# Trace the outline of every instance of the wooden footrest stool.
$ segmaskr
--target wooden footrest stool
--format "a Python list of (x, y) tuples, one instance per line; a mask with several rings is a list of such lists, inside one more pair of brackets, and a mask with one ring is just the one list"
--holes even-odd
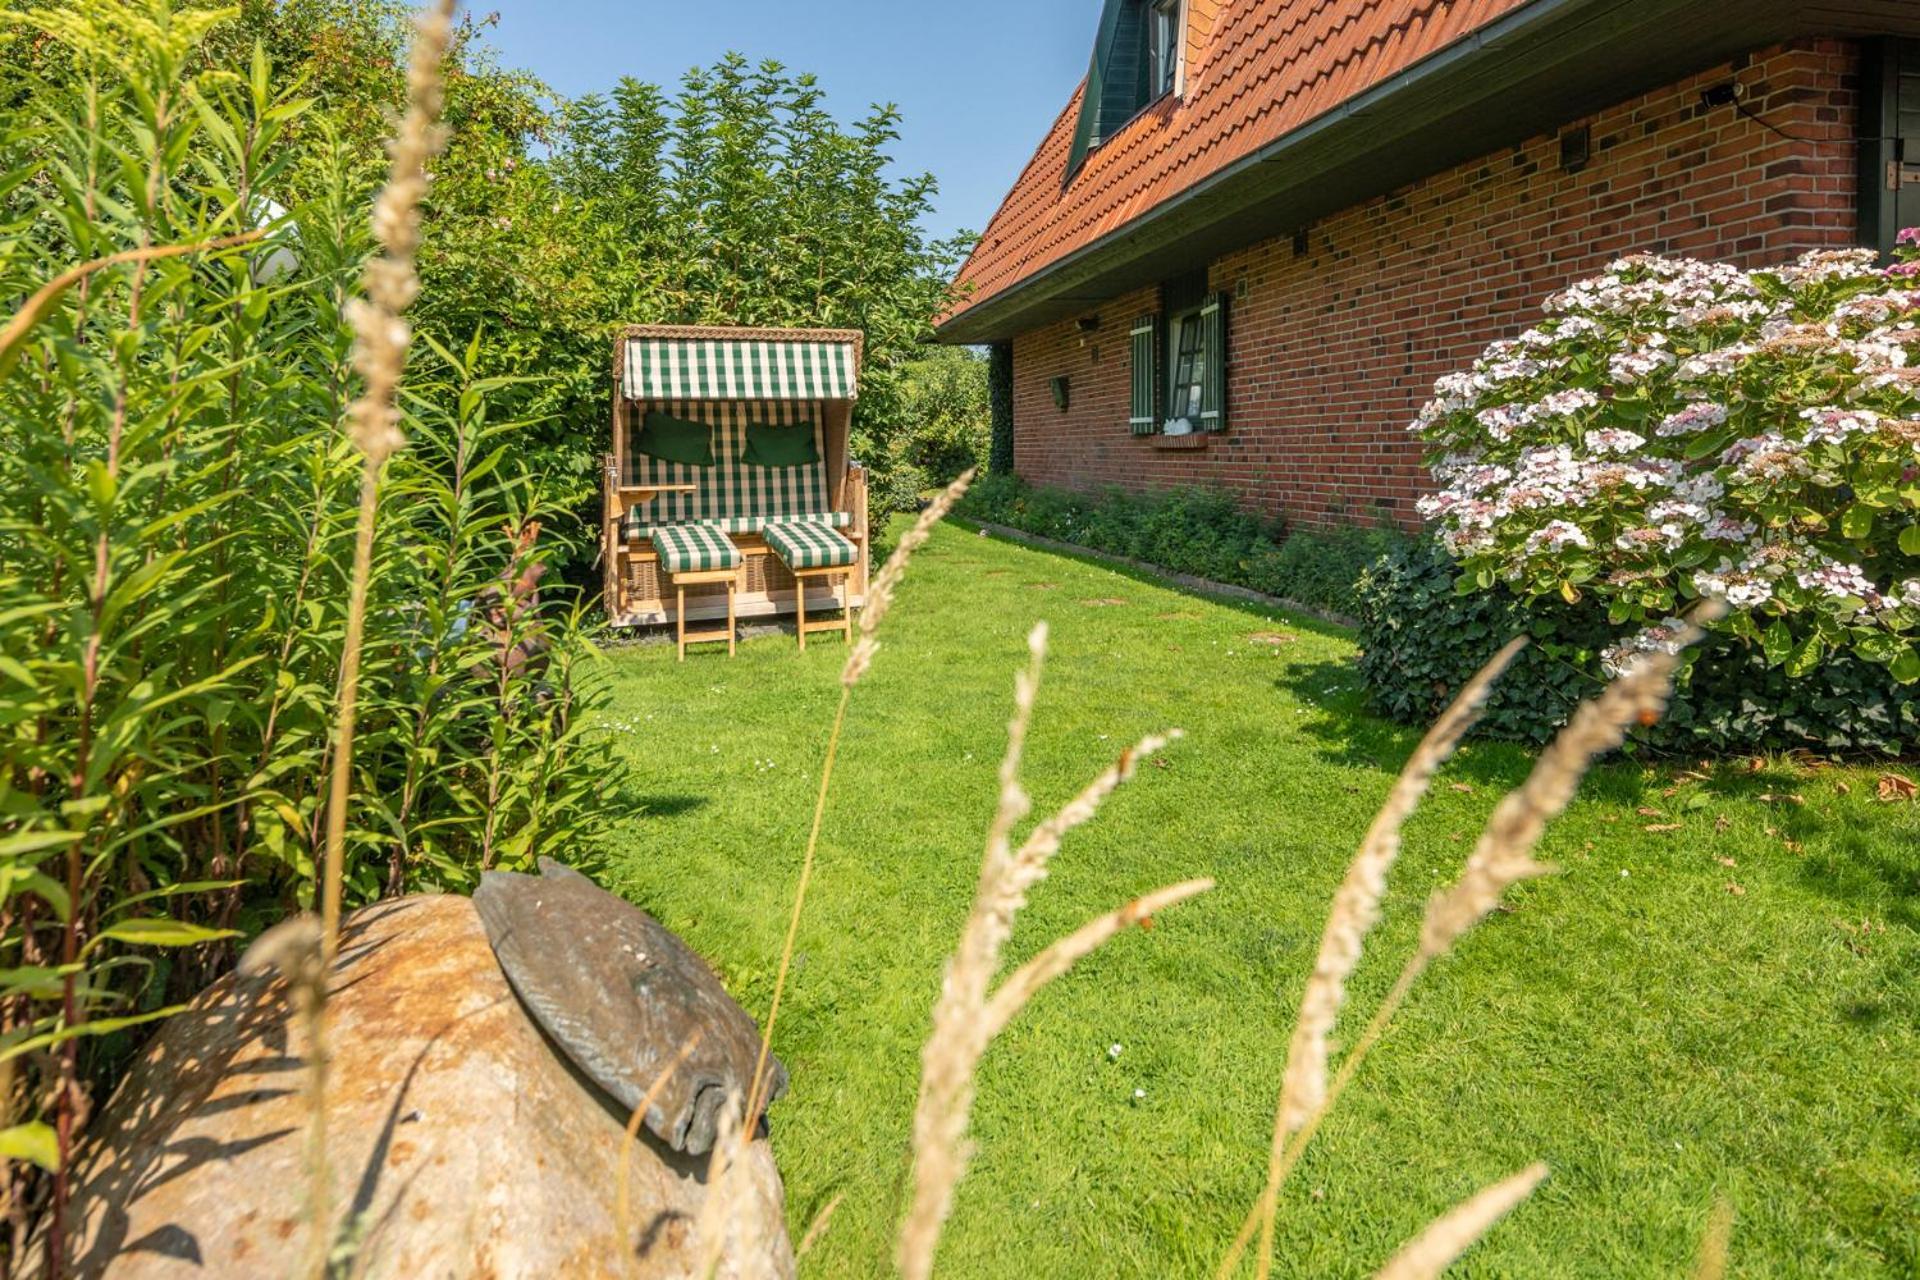
[[(772, 551), (787, 567), (795, 579), (796, 624), (799, 646), (804, 651), (808, 632), (841, 631), (850, 642), (852, 636), (850, 579), (859, 558), (859, 548), (834, 528), (822, 523), (792, 521), (771, 523), (764, 528), (763, 537)], [(848, 604), (840, 621), (809, 622), (806, 613), (806, 588), (810, 579), (823, 579), (831, 586), (835, 576), (848, 581)]]
[[(676, 590), (676, 641), (679, 660), (684, 661), (687, 643), (725, 640), (730, 658), (736, 653), (736, 599), (743, 557), (739, 549), (721, 531), (706, 524), (693, 523), (655, 527), (649, 536), (659, 557), (659, 569)], [(725, 629), (688, 630), (686, 619), (686, 588), (691, 585), (725, 583), (727, 612)]]

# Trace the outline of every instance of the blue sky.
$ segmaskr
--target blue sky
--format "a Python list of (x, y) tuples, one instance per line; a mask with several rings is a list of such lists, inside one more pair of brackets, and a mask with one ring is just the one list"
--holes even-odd
[(609, 88), (623, 75), (671, 85), (690, 66), (708, 64), (730, 49), (755, 59), (771, 57), (818, 76), (832, 109), (843, 118), (858, 117), (873, 102), (893, 102), (903, 110), (902, 135), (893, 152), (901, 171), (932, 171), (942, 186), (928, 230), (941, 236), (960, 228), (981, 230), (1086, 69), (1098, 17), (1099, 0), (971, 0), (963, 5), (914, 0), (707, 0), (701, 3), (619, 0), (471, 0), (475, 13), (499, 12), (491, 38), (506, 64), (527, 68), (568, 97)]

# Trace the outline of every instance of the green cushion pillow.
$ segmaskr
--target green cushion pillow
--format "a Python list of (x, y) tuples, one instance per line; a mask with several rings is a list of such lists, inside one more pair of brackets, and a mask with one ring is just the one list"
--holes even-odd
[(746, 446), (743, 459), (747, 464), (764, 467), (787, 467), (812, 464), (821, 460), (814, 442), (814, 424), (809, 422), (780, 426), (750, 422), (746, 429)]
[(714, 464), (711, 440), (711, 428), (706, 424), (682, 419), (654, 409), (646, 414), (636, 445), (640, 452), (668, 462), (711, 468)]

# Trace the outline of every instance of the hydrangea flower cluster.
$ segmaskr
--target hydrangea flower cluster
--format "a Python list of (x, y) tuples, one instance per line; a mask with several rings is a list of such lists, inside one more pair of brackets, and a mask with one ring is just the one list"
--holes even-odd
[(1468, 370), (1441, 378), (1411, 429), (1425, 440), (1438, 489), (1419, 504), (1463, 569), (1463, 591), (1506, 586), (1527, 596), (1597, 597), (1628, 634), (1603, 656), (1608, 668), (1671, 643), (1675, 616), (1698, 596), (1723, 597), (1734, 609), (1724, 626), (1762, 645), (1770, 659), (1804, 673), (1827, 652), (1849, 651), (1888, 665), (1903, 682), (1920, 675), (1920, 231), (1901, 233), (1901, 262), (1883, 270), (1869, 250), (1818, 250), (1770, 271), (1648, 256), (1628, 257), (1547, 300), (1544, 319), (1518, 336), (1492, 343)]

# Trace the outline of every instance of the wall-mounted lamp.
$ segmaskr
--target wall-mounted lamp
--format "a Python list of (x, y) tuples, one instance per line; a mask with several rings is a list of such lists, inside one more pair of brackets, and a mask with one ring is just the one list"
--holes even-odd
[(1077, 321), (1077, 327), (1083, 333), (1089, 333), (1097, 331), (1101, 325), (1101, 318), (1096, 314), (1089, 316), (1082, 316)]
[(1585, 168), (1590, 161), (1592, 152), (1591, 126), (1584, 124), (1564, 131), (1559, 138), (1559, 163), (1562, 171), (1576, 173)]
[(1065, 411), (1069, 407), (1070, 397), (1070, 383), (1068, 375), (1059, 375), (1052, 378), (1049, 384), (1053, 400), (1058, 410)]

